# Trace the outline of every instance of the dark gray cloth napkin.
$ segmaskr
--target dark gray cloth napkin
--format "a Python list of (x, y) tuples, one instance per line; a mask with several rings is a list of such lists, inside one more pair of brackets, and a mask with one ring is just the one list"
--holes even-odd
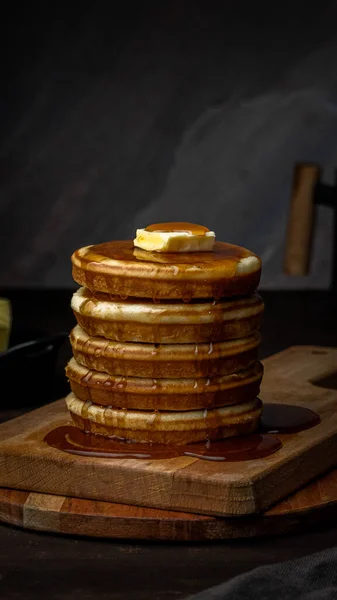
[(186, 600), (320, 600), (337, 600), (337, 548), (333, 548), (296, 560), (257, 568), (247, 573), (240, 575), (229, 581), (187, 598)]

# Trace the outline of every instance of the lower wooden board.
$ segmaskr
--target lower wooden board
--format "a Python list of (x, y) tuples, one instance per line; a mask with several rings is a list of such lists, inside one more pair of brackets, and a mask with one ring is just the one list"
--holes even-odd
[(337, 470), (333, 470), (260, 515), (221, 518), (118, 504), (0, 488), (0, 521), (9, 524), (33, 530), (102, 538), (164, 541), (209, 541), (285, 534), (324, 525), (337, 517)]
[(321, 415), (321, 423), (314, 428), (291, 435), (278, 436), (283, 440), (283, 448), (267, 458), (237, 463), (215, 463), (187, 457), (162, 460), (106, 459), (70, 455), (48, 446), (44, 441), (45, 435), (54, 428), (69, 423), (64, 401), (58, 401), (0, 426), (0, 487), (70, 498), (79, 498), (173, 511), (223, 516), (245, 515), (261, 513), (337, 464), (337, 389), (331, 382), (337, 366), (337, 348), (293, 347), (264, 361), (265, 373), (261, 394), (262, 401), (307, 406)]

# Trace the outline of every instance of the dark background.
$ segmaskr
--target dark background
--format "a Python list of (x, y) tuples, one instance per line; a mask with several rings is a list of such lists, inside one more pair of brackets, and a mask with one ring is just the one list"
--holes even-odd
[(332, 181), (337, 161), (337, 1), (271, 3), (233, 1), (213, 2), (174, 0), (167, 2), (125, 2), (10, 4), (1, 20), (3, 56), (1, 107), (0, 190), (0, 235), (1, 239), (0, 284), (1, 288), (72, 287), (70, 255), (76, 247), (115, 238), (133, 237), (136, 227), (163, 220), (187, 220), (203, 223), (215, 230), (219, 239), (244, 245), (261, 255), (264, 264), (262, 288), (327, 288), (331, 264), (332, 224), (330, 208), (319, 208), (312, 269), (309, 278), (290, 278), (282, 275), (282, 261), (293, 166), (296, 161), (317, 161), (325, 168), (325, 181)]
[[(336, 345), (336, 296), (324, 291), (268, 291), (272, 288), (327, 288), (331, 264), (332, 222), (330, 209), (320, 208), (310, 277), (289, 279), (281, 273), (293, 164), (298, 161), (316, 161), (325, 168), (325, 181), (332, 182), (337, 160), (337, 1), (325, 0), (309, 2), (200, 1), (124, 2), (6, 3), (0, 13), (2, 59), (0, 109), (0, 292), (11, 298), (16, 332), (31, 332), (31, 328), (51, 333), (68, 332), (75, 322), (70, 306), (72, 288), (70, 253), (79, 246), (115, 238), (132, 237), (137, 226), (168, 219), (196, 221), (215, 229), (218, 238), (245, 245), (260, 254), (264, 264), (262, 286), (266, 308), (262, 328), (261, 358), (295, 344)], [(336, 544), (336, 532), (329, 523), (323, 530), (283, 537), (202, 545), (155, 545), (65, 538), (0, 526), (0, 578), (4, 597), (28, 598), (69, 596), (80, 599), (122, 597), (138, 599), (180, 598), (261, 565), (301, 556)], [(23, 356), (24, 372), (15, 355), (9, 372), (8, 353), (0, 364), (4, 392), (0, 396), (0, 420), (66, 394), (70, 390), (63, 371), (72, 350), (67, 342), (58, 357), (55, 382), (51, 379), (56, 354), (33, 355), (31, 367)]]

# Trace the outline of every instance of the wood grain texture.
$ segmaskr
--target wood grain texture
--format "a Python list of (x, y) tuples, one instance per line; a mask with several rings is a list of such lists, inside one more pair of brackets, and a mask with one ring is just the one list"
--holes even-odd
[(121, 460), (81, 457), (66, 454), (46, 445), (43, 440), (49, 430), (70, 422), (62, 399), (0, 427), (0, 486), (36, 492), (120, 503), (219, 516), (252, 514), (261, 512), (335, 465), (337, 453), (337, 416), (336, 412), (337, 390), (318, 385), (320, 379), (336, 370), (337, 348), (294, 347), (265, 360), (265, 374), (261, 395), (264, 401), (307, 406), (320, 414), (322, 422), (314, 428), (296, 434), (280, 436), (284, 445), (280, 451), (262, 460), (226, 464), (183, 457), (166, 460)]
[(276, 535), (312, 528), (336, 518), (337, 514), (337, 470), (333, 470), (279, 503), (263, 514), (236, 518), (225, 518), (185, 513), (68, 497), (6, 489), (0, 489), (0, 521), (29, 529), (65, 534), (104, 538), (173, 541), (201, 541)]

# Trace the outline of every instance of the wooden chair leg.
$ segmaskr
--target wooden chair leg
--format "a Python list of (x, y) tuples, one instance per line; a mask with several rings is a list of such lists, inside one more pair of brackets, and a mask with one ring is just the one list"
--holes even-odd
[(297, 164), (294, 169), (294, 173), (289, 216), (286, 241), (285, 256), (283, 269), (286, 274), (296, 276), (303, 276), (308, 274), (309, 270), (315, 215), (315, 195), (316, 187), (319, 181), (321, 172), (320, 166), (313, 164)]

